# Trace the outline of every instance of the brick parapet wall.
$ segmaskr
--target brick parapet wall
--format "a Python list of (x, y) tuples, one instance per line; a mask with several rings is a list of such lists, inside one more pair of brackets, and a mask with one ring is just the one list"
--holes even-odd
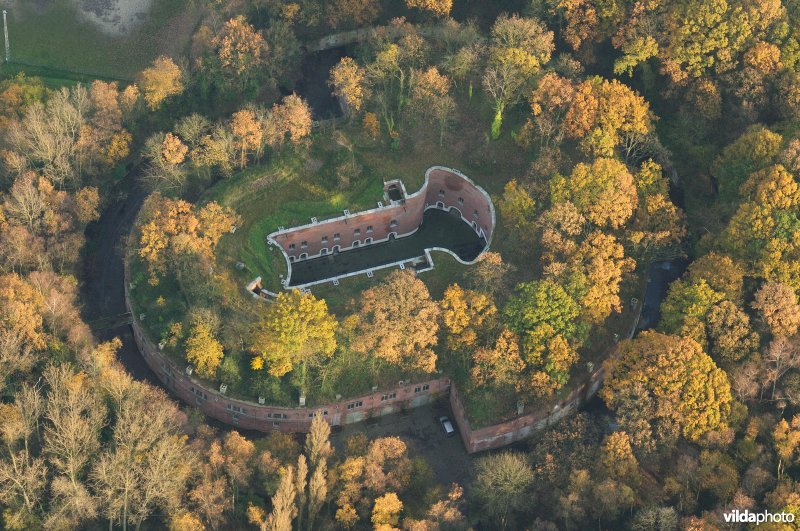
[(504, 422), (482, 428), (472, 429), (466, 414), (466, 410), (462, 398), (455, 385), (451, 386), (450, 397), (450, 404), (463, 441), (468, 453), (472, 453), (504, 447), (543, 431), (576, 410), (595, 395), (601, 384), (604, 376), (604, 371), (602, 367), (593, 373), (588, 381), (571, 392), (568, 397), (558, 403), (551, 409), (541, 409), (514, 418)]
[[(463, 221), (472, 227), (475, 232), (486, 240), (488, 248), (496, 223), (494, 207), (490, 197), (483, 189), (457, 170), (436, 166), (427, 170), (424, 183), (419, 191), (404, 197), (404, 201), (397, 201), (372, 209), (291, 228), (278, 230), (268, 235), (268, 241), (282, 251), (290, 274), (286, 281), (290, 283), (292, 263), (296, 260), (312, 259), (330, 253), (349, 250), (356, 246), (363, 246), (388, 240), (392, 236), (398, 238), (412, 234), (417, 231), (423, 220), (424, 212), (430, 208), (458, 211)], [(446, 249), (436, 248), (446, 252), (453, 253)]]
[(169, 391), (185, 403), (196, 406), (208, 416), (226, 424), (242, 428), (262, 431), (305, 432), (309, 430), (312, 415), (319, 412), (333, 426), (359, 422), (370, 418), (394, 413), (426, 404), (447, 393), (450, 386), (450, 378), (442, 377), (425, 381), (405, 384), (339, 400), (328, 404), (310, 407), (280, 407), (232, 398), (206, 386), (203, 382), (189, 375), (153, 343), (144, 332), (139, 317), (134, 311), (130, 296), (131, 278), (127, 259), (125, 265), (125, 301), (127, 309), (132, 315), (132, 329), (136, 344), (143, 358), (159, 380)]
[[(467, 452), (472, 453), (504, 447), (543, 431), (575, 411), (594, 397), (601, 386), (606, 375), (606, 367), (602, 365), (593, 371), (586, 382), (574, 389), (567, 397), (550, 408), (537, 410), (494, 425), (473, 429), (468, 419), (464, 402), (455, 385), (450, 386), (450, 405)], [(640, 318), (642, 306), (640, 302), (635, 309), (635, 314), (626, 337), (632, 339)], [(613, 345), (607, 353), (606, 359), (614, 359), (617, 345)]]

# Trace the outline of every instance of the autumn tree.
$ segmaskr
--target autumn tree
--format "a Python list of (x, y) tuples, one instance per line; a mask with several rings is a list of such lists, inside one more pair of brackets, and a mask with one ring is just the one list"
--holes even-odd
[(375, 499), (371, 520), (377, 529), (383, 526), (388, 526), (392, 527), (398, 525), (400, 514), (403, 509), (403, 504), (395, 492), (389, 492)]
[(336, 500), (338, 508), (336, 512), (336, 521), (344, 527), (352, 527), (362, 518), (367, 518), (373, 507), (373, 500), (388, 493), (402, 494), (408, 489), (413, 466), (407, 454), (407, 446), (399, 437), (385, 437), (371, 441), (364, 455), (347, 457), (336, 469), (341, 485)]
[(207, 378), (212, 378), (215, 376), (224, 356), (223, 347), (215, 338), (212, 330), (209, 324), (203, 321), (197, 321), (192, 327), (186, 340), (186, 359), (193, 365), (200, 376)]
[(331, 430), (330, 425), (322, 416), (317, 414), (312, 419), (311, 426), (306, 438), (305, 445), (306, 453), (310, 461), (313, 468), (320, 466), (323, 462), (331, 456), (333, 450), (329, 440)]
[(359, 316), (358, 332), (351, 345), (354, 350), (370, 354), (390, 364), (430, 373), (434, 371), (436, 366), (436, 355), (432, 348), (437, 343), (438, 323), (441, 311), (438, 305), (432, 300), (425, 284), (409, 271), (393, 272), (384, 283), (363, 291)]
[(326, 11), (328, 24), (334, 29), (349, 28), (360, 28), (372, 25), (378, 16), (380, 11), (380, 4), (375, 0), (333, 0), (327, 7)]
[[(99, 191), (93, 187), (82, 188), (72, 193), (57, 189), (48, 179), (29, 172), (16, 178), (0, 204), (0, 212), (6, 223), (0, 223), (0, 253), (5, 267), (21, 271), (32, 269), (53, 269), (60, 272), (78, 261), (80, 249), (84, 243), (83, 231), (88, 223), (99, 218)], [(14, 248), (13, 244), (25, 241), (26, 248)], [(30, 256), (27, 252), (35, 252), (37, 256)]]
[(780, 152), (782, 141), (782, 136), (762, 126), (757, 125), (751, 127), (746, 131), (735, 141), (724, 148), (714, 161), (711, 170), (713, 176), (718, 186), (721, 199), (727, 202), (734, 202), (739, 196), (739, 188), (751, 174), (766, 167), (773, 162)]
[(106, 409), (85, 374), (76, 374), (69, 365), (60, 367), (50, 367), (44, 372), (49, 389), (45, 411), (44, 452), (56, 473), (51, 486), (53, 493), (47, 524), (52, 525), (68, 523), (75, 525), (95, 519), (98, 508), (90, 490), (87, 476), (88, 469), (101, 446), (100, 433), (106, 421)]
[(405, 0), (406, 6), (410, 9), (415, 8), (420, 10), (429, 12), (437, 17), (445, 17), (449, 15), (453, 4), (453, 0)]
[(472, 355), (473, 367), (471, 371), (471, 377), (474, 384), (478, 387), (486, 385), (491, 385), (500, 387), (507, 386), (520, 390), (523, 386), (524, 379), (522, 375), (526, 365), (521, 356), (518, 337), (511, 331), (503, 329), (492, 348), (478, 348)]
[(555, 202), (562, 193), (574, 204), (582, 214), (599, 227), (609, 226), (613, 228), (620, 228), (631, 218), (638, 204), (638, 196), (633, 177), (624, 164), (614, 159), (599, 158), (590, 164), (580, 163), (575, 166), (571, 174), (564, 182), (562, 192), (559, 183), (555, 185)]
[(766, 283), (756, 293), (753, 308), (757, 310), (770, 331), (775, 336), (791, 336), (795, 334), (800, 326), (800, 304), (798, 304), (796, 293), (791, 287), (781, 283)]
[(471, 284), (474, 289), (487, 293), (495, 294), (504, 292), (507, 287), (507, 280), (508, 273), (514, 269), (512, 265), (505, 263), (499, 253), (487, 251), (480, 256), (477, 263), (473, 268), (473, 272), (471, 280)]
[(327, 499), (328, 491), (328, 469), (327, 460), (333, 452), (329, 439), (331, 427), (321, 414), (315, 414), (312, 420), (310, 429), (306, 437), (305, 450), (311, 464), (311, 475), (308, 485), (308, 528), (311, 529), (316, 518)]
[(143, 97), (150, 110), (154, 110), (160, 107), (163, 102), (170, 97), (178, 95), (182, 93), (184, 89), (181, 70), (169, 56), (160, 56), (153, 61), (152, 65), (141, 72), (139, 80), (139, 85), (141, 88)]
[(609, 375), (600, 393), (607, 406), (615, 411), (623, 428), (635, 438), (634, 444), (644, 450), (653, 450), (655, 441), (669, 444), (681, 436), (693, 442), (707, 432), (724, 426), (730, 412), (732, 398), (727, 378), (695, 340), (648, 331), (631, 340), (625, 340), (619, 344), (616, 355), (605, 363)]
[(240, 153), (240, 168), (245, 168), (247, 161), (247, 156), (249, 152), (259, 149), (262, 143), (263, 132), (262, 126), (257, 119), (255, 113), (249, 109), (243, 109), (233, 114), (231, 121), (231, 129), (236, 147)]
[(560, 145), (566, 133), (564, 125), (565, 120), (575, 94), (575, 87), (570, 80), (552, 72), (548, 72), (541, 77), (529, 96), (529, 100), (532, 116), (527, 122), (522, 131), (522, 139), (527, 144), (535, 138), (539, 140), (540, 147)]
[[(150, 272), (151, 279), (156, 279), (167, 271), (169, 266), (180, 273), (179, 264), (181, 258), (191, 257), (209, 261), (213, 258), (213, 252), (222, 235), (230, 231), (238, 219), (230, 209), (222, 207), (217, 202), (211, 202), (199, 208), (185, 201), (168, 199), (157, 193), (150, 196), (143, 207), (142, 223), (139, 228), (140, 233), (138, 254), (145, 262)], [(193, 268), (198, 264), (194, 261)]]
[(365, 98), (366, 86), (365, 72), (362, 67), (357, 64), (356, 61), (349, 57), (343, 57), (331, 70), (329, 83), (333, 89), (333, 93), (341, 102), (346, 114), (351, 117), (356, 114), (361, 110)]
[(520, 284), (517, 288), (517, 294), (509, 301), (504, 310), (505, 321), (510, 328), (520, 336), (526, 353), (534, 351), (538, 348), (548, 339), (558, 335), (568, 338), (574, 338), (578, 332), (578, 325), (576, 321), (580, 311), (578, 304), (562, 287), (551, 280), (543, 280)]
[(770, 398), (774, 399), (778, 382), (789, 371), (800, 368), (800, 343), (794, 338), (790, 339), (783, 336), (779, 336), (772, 340), (765, 349), (763, 355), (763, 360), (765, 364), (763, 376), (766, 376), (766, 383), (771, 385), (771, 391)]
[(503, 195), (498, 204), (500, 214), (503, 220), (514, 233), (521, 246), (529, 248), (534, 239), (536, 231), (535, 227), (537, 210), (535, 201), (528, 191), (515, 180), (511, 180), (504, 186)]
[(310, 135), (312, 127), (312, 114), (307, 102), (295, 94), (292, 94), (283, 98), (282, 103), (277, 103), (271, 108), (264, 125), (264, 135), (267, 144), (275, 149), (282, 147), (288, 138), (289, 142), (295, 145), (299, 144), (302, 140)]
[(648, 103), (642, 97), (627, 86), (616, 80), (609, 81), (598, 77), (593, 77), (577, 85), (564, 121), (567, 137), (580, 140), (583, 150), (598, 157), (612, 157), (618, 148), (628, 161), (632, 160), (652, 130), (652, 118)]
[(490, 297), (482, 293), (470, 290), (466, 290), (457, 284), (452, 284), (446, 289), (441, 303), (443, 320), (447, 334), (447, 340), (452, 349), (469, 348), (475, 345), (478, 339), (478, 332), (488, 327), (488, 321), (496, 315), (497, 311)]
[(9, 528), (23, 529), (33, 526), (41, 526), (41, 508), (45, 500), (48, 470), (44, 459), (32, 453), (31, 445), (43, 408), (41, 395), (35, 389), (28, 393), (19, 392), (13, 404), (0, 404), (0, 434), (4, 443), (0, 452), (0, 499), (4, 506), (3, 522)]
[(605, 437), (600, 450), (600, 456), (598, 465), (604, 477), (635, 486), (641, 473), (638, 461), (633, 452), (630, 436), (624, 431), (617, 431)]
[(613, 312), (619, 313), (621, 309), (621, 301), (619, 295), (620, 287), (624, 275), (633, 271), (636, 262), (632, 259), (625, 257), (623, 246), (611, 235), (607, 235), (599, 231), (594, 231), (588, 235), (578, 250), (577, 255), (580, 265), (581, 273), (585, 275), (587, 288), (581, 303), (590, 320), (597, 323), (601, 322)]
[(440, 73), (436, 67), (431, 67), (426, 70), (415, 73), (415, 82), (412, 89), (409, 104), (413, 112), (423, 121), (435, 123), (439, 130), (439, 145), (443, 144), (444, 136), (456, 105), (454, 100), (449, 94), (452, 83), (448, 77)]
[(305, 382), (308, 363), (313, 364), (318, 357), (330, 357), (336, 349), (336, 341), (335, 337), (336, 321), (329, 313), (326, 302), (315, 298), (312, 294), (294, 290), (280, 293), (274, 303), (268, 306), (253, 333), (251, 349), (255, 354), (250, 365), (255, 370), (260, 370), (266, 367), (270, 375), (280, 377), (299, 366), (301, 371), (300, 378), (301, 391), (305, 393)]
[(689, 265), (687, 276), (690, 281), (696, 282), (703, 279), (711, 289), (724, 295), (726, 299), (738, 304), (742, 302), (743, 296), (745, 271), (741, 264), (729, 256), (715, 252), (711, 252), (698, 258)]
[(107, 84), (92, 97), (92, 92), (84, 85), (78, 84), (70, 88), (64, 87), (50, 95), (45, 103), (35, 102), (28, 107), (20, 120), (11, 122), (5, 131), (3, 157), (6, 166), (13, 174), (20, 175), (33, 168), (61, 189), (76, 189), (86, 176), (93, 176), (106, 171), (124, 155), (130, 143), (129, 135), (119, 122), (120, 114), (114, 110), (114, 98), (109, 96), (117, 86)]
[(751, 329), (749, 316), (730, 301), (723, 301), (710, 310), (707, 317), (707, 326), (710, 348), (710, 353), (714, 359), (720, 362), (734, 362), (746, 357), (757, 349), (759, 345), (759, 336)]
[(267, 516), (262, 509), (251, 504), (248, 508), (247, 514), (249, 523), (259, 526), (263, 530), (287, 531), (292, 529), (292, 523), (297, 514), (297, 507), (295, 503), (296, 495), (294, 480), (295, 469), (290, 465), (283, 469), (279, 486), (272, 500), (273, 511)]
[(390, 134), (397, 134), (398, 119), (406, 106), (413, 84), (415, 71), (421, 69), (429, 52), (429, 45), (421, 35), (410, 25), (403, 25), (398, 21), (397, 30), (401, 36), (397, 39), (380, 40), (373, 59), (365, 67), (368, 83), (371, 88), (372, 102)]
[(117, 521), (123, 524), (140, 525), (157, 509), (165, 510), (178, 504), (191, 474), (193, 461), (184, 438), (179, 436), (179, 417), (176, 407), (159, 391), (135, 382), (122, 402), (115, 404), (116, 420), (111, 434), (111, 440), (97, 457), (90, 475), (104, 516), (111, 522)]
[(724, 298), (722, 294), (711, 289), (703, 279), (695, 282), (682, 279), (674, 282), (670, 285), (667, 295), (661, 305), (661, 312), (662, 318), (659, 326), (660, 330), (670, 334), (677, 334), (692, 338), (703, 346), (707, 345), (705, 325), (709, 313), (716, 304), (722, 302)]
[(26, 76), (24, 72), (21, 72), (0, 82), (0, 117), (0, 129), (4, 129), (12, 119), (20, 119), (31, 104), (42, 101), (46, 98), (48, 91), (40, 77)]
[(443, 70), (450, 75), (457, 87), (466, 87), (468, 97), (471, 101), (474, 91), (474, 87), (475, 83), (480, 81), (481, 66), (487, 50), (485, 45), (481, 41), (477, 41), (465, 45), (460, 48), (446, 57), (442, 66)]
[(491, 128), (491, 138), (496, 139), (500, 136), (505, 109), (518, 101), (544, 64), (548, 62), (554, 49), (553, 35), (539, 20), (512, 16), (502, 15), (496, 19), (491, 31), (491, 36), (488, 65), (483, 76), (483, 88), (493, 102), (494, 116)]
[(182, 141), (180, 137), (170, 132), (166, 133), (155, 133), (146, 139), (142, 152), (144, 157), (148, 162), (145, 168), (145, 179), (153, 189), (161, 189), (165, 190), (174, 189), (182, 189), (186, 182), (187, 170), (183, 164), (186, 160), (189, 149)]
[(800, 416), (796, 415), (788, 423), (786, 419), (781, 419), (776, 425), (772, 433), (773, 443), (778, 457), (777, 474), (778, 479), (782, 478), (786, 467), (794, 465), (800, 457)]
[(475, 481), (473, 488), (477, 499), (486, 512), (490, 524), (497, 525), (501, 530), (514, 525), (516, 512), (523, 510), (529, 500), (528, 491), (534, 480), (533, 470), (520, 453), (504, 452), (479, 459), (476, 464)]
[(219, 74), (226, 85), (235, 87), (241, 91), (245, 90), (257, 76), (257, 72), (265, 63), (267, 51), (267, 45), (262, 35), (250, 24), (246, 20), (244, 16), (240, 15), (228, 20), (210, 42), (213, 52), (212, 68), (218, 68)]
[(12, 383), (12, 377), (27, 374), (41, 358), (51, 338), (45, 327), (46, 300), (42, 293), (18, 274), (0, 275), (0, 390), (5, 390), (7, 385)]

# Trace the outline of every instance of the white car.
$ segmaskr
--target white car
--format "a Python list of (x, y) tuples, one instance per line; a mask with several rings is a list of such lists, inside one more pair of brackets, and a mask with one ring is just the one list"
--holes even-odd
[(444, 430), (447, 437), (451, 437), (455, 435), (455, 430), (451, 421), (447, 416), (442, 416), (438, 418)]

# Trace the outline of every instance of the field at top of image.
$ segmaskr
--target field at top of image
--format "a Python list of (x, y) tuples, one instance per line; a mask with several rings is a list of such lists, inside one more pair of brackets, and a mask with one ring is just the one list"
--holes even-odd
[[(11, 61), (26, 65), (33, 65), (46, 69), (37, 73), (49, 78), (47, 69), (55, 69), (51, 76), (65, 79), (69, 85), (72, 76), (59, 76), (58, 71), (88, 74), (93, 76), (125, 80), (131, 79), (156, 57), (163, 54), (177, 56), (187, 45), (199, 19), (199, 11), (184, 0), (157, 0), (139, 24), (123, 35), (105, 34), (100, 27), (82, 17), (73, 0), (53, 0), (49, 2), (10, 2), (3, 0), (0, 5), (8, 10), (8, 29), (11, 48)], [(2, 68), (3, 75), (15, 68), (14, 64)]]

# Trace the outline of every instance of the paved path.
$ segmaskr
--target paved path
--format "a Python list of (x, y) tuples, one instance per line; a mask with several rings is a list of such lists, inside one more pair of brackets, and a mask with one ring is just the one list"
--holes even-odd
[(346, 438), (354, 433), (363, 432), (371, 439), (388, 436), (398, 436), (410, 446), (412, 455), (424, 457), (431, 467), (438, 482), (446, 486), (453, 482), (466, 486), (470, 482), (473, 458), (467, 453), (459, 436), (447, 437), (437, 418), (446, 414), (452, 421), (453, 417), (447, 399), (443, 398), (436, 402), (410, 410), (406, 413), (400, 413), (371, 419), (363, 423), (346, 425), (332, 435), (332, 442), (339, 451), (343, 450)]

